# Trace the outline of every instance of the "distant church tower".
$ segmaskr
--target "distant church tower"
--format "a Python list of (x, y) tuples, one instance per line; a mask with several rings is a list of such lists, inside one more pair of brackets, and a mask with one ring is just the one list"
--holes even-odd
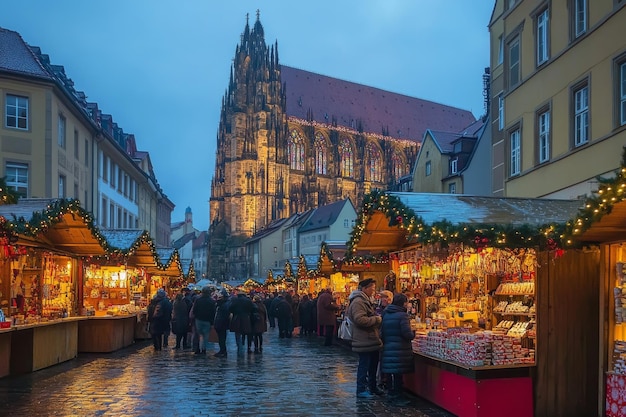
[(232, 277), (243, 279), (248, 277), (245, 240), (274, 221), (349, 197), (358, 208), (365, 194), (374, 189), (389, 189), (410, 174), (424, 133), (429, 128), (447, 131), (460, 131), (475, 120), (470, 112), (281, 65), (278, 56), (278, 44), (267, 47), (258, 11), (252, 30), (247, 19), (240, 43), (236, 48), (228, 86), (223, 97), (217, 138), (215, 170), (211, 185), (208, 255), (208, 277), (220, 280)]

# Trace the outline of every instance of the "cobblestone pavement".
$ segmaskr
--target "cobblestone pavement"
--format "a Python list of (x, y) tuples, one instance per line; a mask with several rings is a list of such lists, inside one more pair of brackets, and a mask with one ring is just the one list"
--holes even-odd
[(452, 417), (452, 415), (417, 397), (411, 397), (411, 404), (405, 407), (395, 407), (382, 400), (363, 400), (355, 398), (356, 355), (341, 346), (323, 347), (318, 337), (279, 339), (274, 329), (266, 333), (263, 353), (237, 355), (233, 334), (228, 335), (228, 358), (216, 358), (212, 356), (218, 345), (206, 355), (194, 355), (192, 351), (164, 350), (156, 353), (148, 342), (140, 342), (130, 347), (111, 354), (80, 354), (77, 359), (26, 375), (0, 379), (0, 415), (21, 416), (235, 416), (395, 416)]

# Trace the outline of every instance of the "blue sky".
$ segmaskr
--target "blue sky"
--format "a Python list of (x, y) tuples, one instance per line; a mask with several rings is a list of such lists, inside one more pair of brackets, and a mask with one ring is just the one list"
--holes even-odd
[(25, 41), (49, 55), (53, 64), (62, 65), (78, 91), (82, 91), (127, 132), (135, 135), (138, 149), (150, 152), (157, 178), (165, 193), (176, 205), (172, 222), (183, 220), (186, 207), (192, 207), (195, 228), (205, 230), (208, 226), (208, 204), (211, 180), (214, 172), (215, 148), (221, 101), (227, 87), (231, 63), (248, 13), (253, 24), (259, 8), (267, 44), (278, 42), (279, 59), (282, 64), (329, 76), (469, 110), (477, 117), (484, 113), (482, 75), (489, 62), (489, 34), (487, 28), (495, 0), (317, 0), (313, 1), (245, 0), (108, 0), (104, 2), (73, 0), (22, 0), (2, 3), (0, 26), (20, 33)]

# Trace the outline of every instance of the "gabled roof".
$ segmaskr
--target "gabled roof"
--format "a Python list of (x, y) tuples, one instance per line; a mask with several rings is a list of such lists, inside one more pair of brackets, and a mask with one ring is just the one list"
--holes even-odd
[(453, 143), (458, 139), (462, 137), (462, 135), (458, 133), (444, 132), (440, 131), (436, 131), (428, 129), (430, 136), (442, 154), (451, 153), (453, 150)]
[(208, 245), (208, 232), (206, 231), (202, 231), (193, 241), (192, 245), (192, 249), (195, 249), (203, 247)]
[(247, 243), (251, 243), (261, 239), (273, 233), (281, 228), (285, 224), (286, 224), (289, 218), (279, 219), (275, 220), (270, 223), (264, 228), (262, 230), (258, 231), (245, 242)]
[(352, 204), (349, 198), (344, 200), (340, 200), (330, 204), (316, 208), (299, 229), (300, 233), (328, 227), (334, 224), (346, 204)]
[(186, 244), (194, 239), (195, 239), (195, 232), (191, 232), (184, 235), (180, 238), (172, 243), (172, 245), (175, 249), (179, 249), (186, 245)]
[(16, 73), (23, 75), (33, 76), (47, 79), (51, 81), (53, 77), (43, 66), (33, 53), (32, 51), (24, 41), (19, 33), (2, 28), (0, 28), (0, 71), (6, 71)]
[(418, 143), (422, 141), (425, 132), (428, 128), (455, 132), (459, 131), (473, 122), (475, 118), (470, 111), (351, 82), (338, 79), (287, 66), (281, 64), (281, 80), (286, 86), (286, 115), (307, 121), (311, 117), (315, 122), (331, 125), (335, 119), (338, 126), (359, 130), (359, 121), (364, 132), (381, 135), (385, 129), (387, 136), (398, 139), (407, 139)]

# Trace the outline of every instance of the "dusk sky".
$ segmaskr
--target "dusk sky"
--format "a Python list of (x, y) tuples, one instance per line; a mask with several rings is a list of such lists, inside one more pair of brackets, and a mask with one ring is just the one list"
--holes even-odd
[(258, 9), (268, 45), (278, 42), (280, 64), (468, 110), (478, 117), (484, 114), (483, 69), (489, 66), (489, 33), (487, 28), (495, 0), (317, 0), (313, 1), (207, 0), (108, 0), (104, 2), (73, 0), (21, 0), (3, 2), (0, 12), (0, 27), (18, 32), (28, 44), (40, 47), (54, 65), (62, 65), (77, 90), (85, 92), (89, 101), (97, 103), (124, 131), (135, 135), (138, 149), (149, 152), (158, 180), (166, 195), (176, 204), (171, 222), (183, 221), (186, 207), (191, 207), (196, 229), (208, 229), (208, 203), (214, 167), (217, 132), (222, 98), (227, 87), (232, 60), (248, 15), (252, 27)]

